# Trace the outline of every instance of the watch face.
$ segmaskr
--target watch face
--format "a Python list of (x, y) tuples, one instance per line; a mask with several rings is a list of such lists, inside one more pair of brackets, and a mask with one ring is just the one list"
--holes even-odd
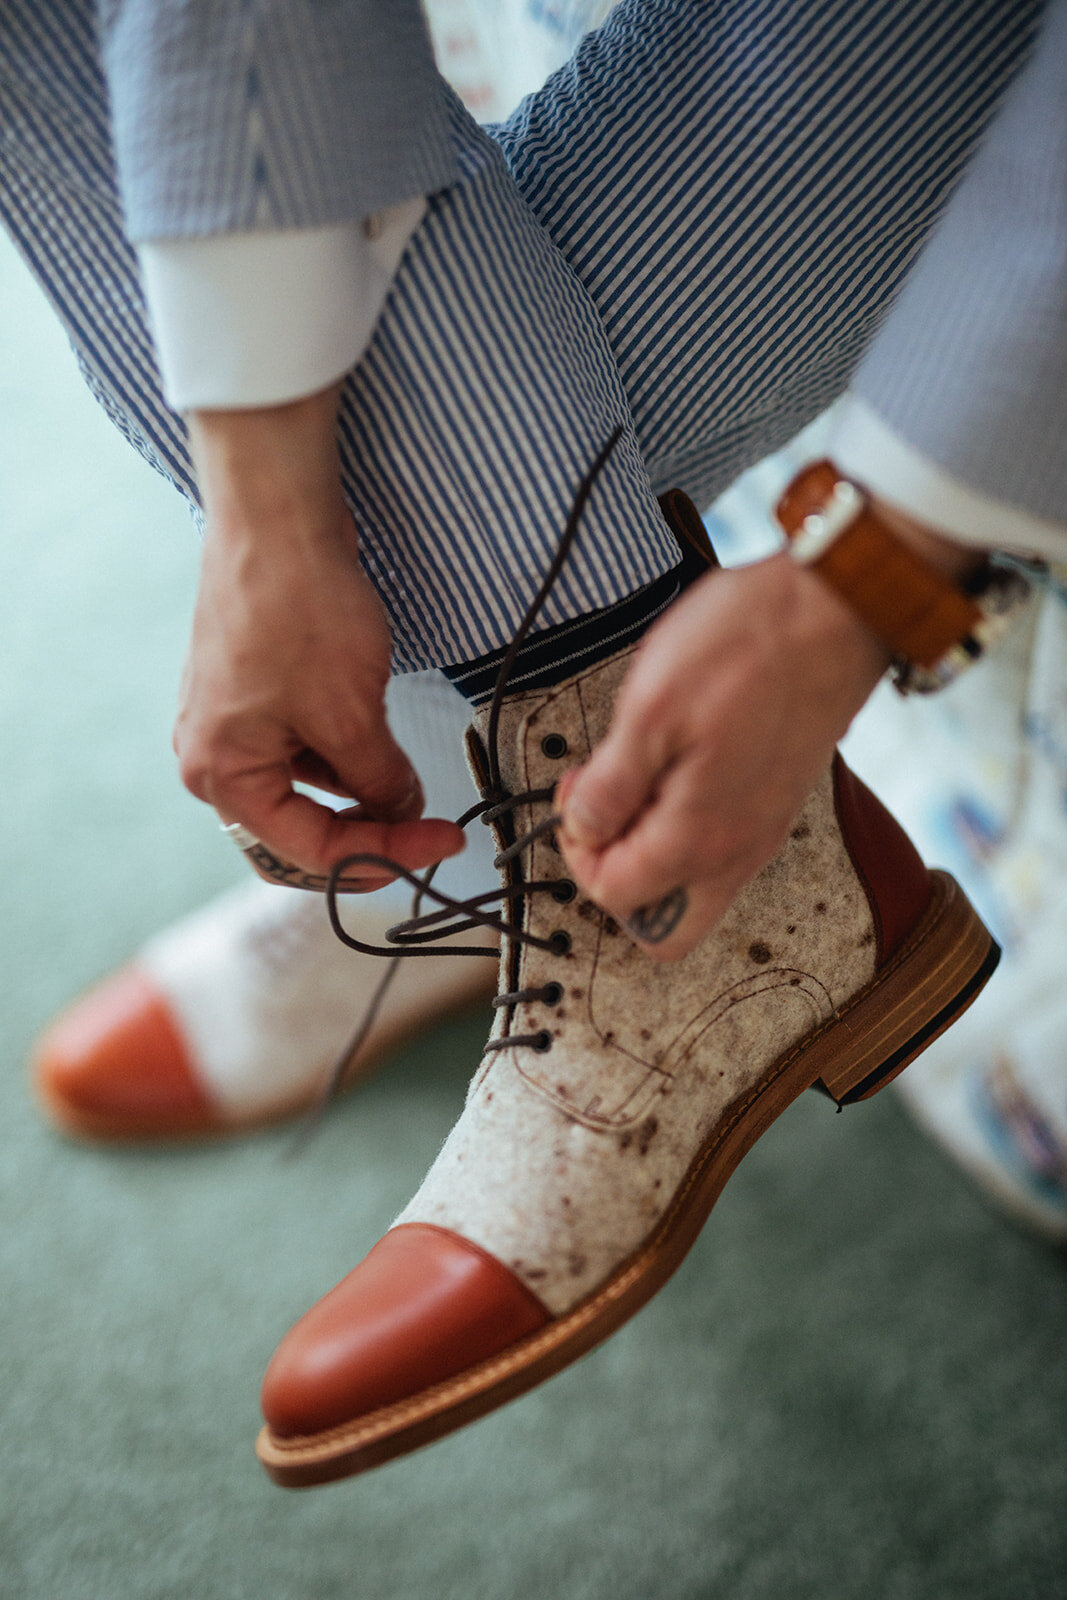
[(795, 559), (805, 564), (815, 564), (853, 524), (866, 507), (867, 501), (861, 490), (847, 479), (838, 478), (821, 508), (807, 513), (792, 537), (791, 551)]

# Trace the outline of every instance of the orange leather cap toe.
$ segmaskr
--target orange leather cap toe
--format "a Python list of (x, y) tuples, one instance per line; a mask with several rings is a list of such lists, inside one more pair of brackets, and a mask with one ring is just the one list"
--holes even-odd
[(57, 1020), (39, 1044), (34, 1063), (35, 1085), (49, 1113), (62, 1127), (77, 1134), (104, 1138), (159, 1137), (213, 1130), (221, 1121), (197, 1080), (185, 1044), (167, 1005), (145, 973), (130, 965), (90, 991)]
[(544, 1306), (505, 1266), (470, 1241), (430, 1224), (407, 1223), (390, 1230), (347, 1277), (305, 1314), (283, 1339), (266, 1372), (262, 1393), (263, 1412), (272, 1431), (281, 1438), (313, 1434), (353, 1420), (418, 1393), (506, 1349), (551, 1320)]

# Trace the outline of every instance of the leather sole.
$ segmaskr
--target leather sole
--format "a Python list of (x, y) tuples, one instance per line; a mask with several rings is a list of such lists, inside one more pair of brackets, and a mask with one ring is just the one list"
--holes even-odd
[(663, 1286), (693, 1245), (729, 1177), (765, 1130), (807, 1087), (821, 1087), (841, 1107), (877, 1094), (972, 1003), (997, 965), (1001, 951), (955, 881), (945, 872), (933, 871), (931, 902), (912, 935), (873, 980), (830, 1020), (791, 1049), (729, 1107), (690, 1166), (667, 1212), (651, 1235), (598, 1290), (561, 1317), (497, 1355), (434, 1387), (330, 1430), (310, 1436), (280, 1437), (264, 1426), (257, 1441), (257, 1456), (275, 1482), (287, 1488), (308, 1487), (362, 1472), (429, 1443), (478, 1418), (547, 1379), (609, 1337)]

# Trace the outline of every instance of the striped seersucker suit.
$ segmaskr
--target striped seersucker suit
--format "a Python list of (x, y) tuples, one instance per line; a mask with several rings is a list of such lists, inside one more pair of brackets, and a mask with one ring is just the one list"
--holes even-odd
[[(550, 555), (577, 478), (611, 427), (622, 422), (625, 440), (591, 505), (579, 548), (542, 620), (544, 626), (614, 602), (674, 564), (652, 493), (675, 482), (705, 504), (743, 468), (782, 444), (850, 383), (921, 246), (1030, 49), (1044, 9), (1036, 0), (718, 0), (624, 0), (563, 69), (497, 129), (480, 130), (435, 74), (415, 4), (175, 4), (105, 0), (98, 36), (88, 0), (8, 0), (0, 13), (0, 212), (64, 318), (91, 384), (122, 428), (186, 493), (193, 494), (182, 425), (162, 401), (118, 197), (117, 153), (130, 232), (136, 238), (355, 217), (417, 191), (431, 194), (367, 353), (347, 382), (341, 417), (345, 480), (368, 568), (390, 608), (401, 671), (460, 661), (505, 643)], [(907, 376), (892, 388), (894, 317), (870, 354), (862, 375), (893, 395), (894, 420), (907, 413)], [(973, 317), (972, 302), (947, 294), (940, 303), (948, 340), (954, 304)]]

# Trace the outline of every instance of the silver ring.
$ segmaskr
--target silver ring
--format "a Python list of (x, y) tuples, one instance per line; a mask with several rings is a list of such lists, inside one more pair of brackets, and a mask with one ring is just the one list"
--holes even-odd
[(251, 850), (261, 844), (261, 840), (238, 822), (225, 823), (220, 821), (219, 826), (221, 832), (231, 839), (238, 848), (243, 851)]

